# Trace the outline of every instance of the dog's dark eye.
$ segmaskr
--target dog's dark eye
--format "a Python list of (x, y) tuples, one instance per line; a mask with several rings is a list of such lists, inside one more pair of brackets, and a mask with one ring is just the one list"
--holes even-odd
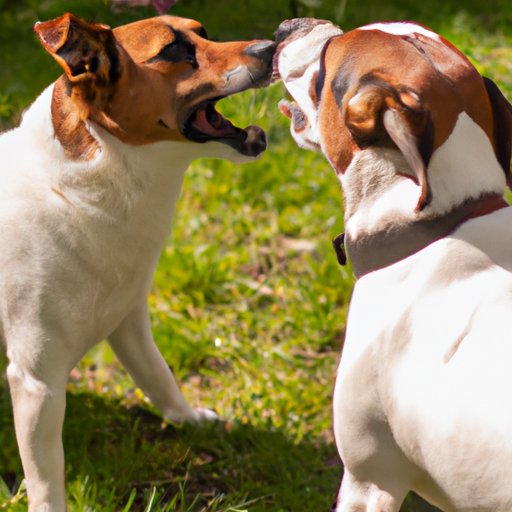
[(193, 44), (185, 40), (176, 33), (176, 39), (162, 48), (158, 54), (147, 61), (148, 63), (152, 63), (161, 61), (178, 63), (179, 62), (184, 62), (189, 63), (192, 67), (197, 68), (197, 63), (195, 53), (195, 48)]
[(155, 59), (161, 60), (174, 61), (179, 60), (180, 49), (178, 43), (174, 41), (162, 48), (160, 52), (153, 58)]

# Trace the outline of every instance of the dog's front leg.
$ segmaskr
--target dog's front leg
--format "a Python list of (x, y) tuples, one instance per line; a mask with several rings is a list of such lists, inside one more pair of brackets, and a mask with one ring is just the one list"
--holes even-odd
[(30, 512), (62, 512), (66, 510), (64, 475), (64, 455), (62, 443), (62, 428), (65, 410), (65, 396), (67, 373), (55, 371), (52, 375), (45, 377), (36, 375), (12, 360), (7, 369), (7, 374), (13, 405), (15, 428), (26, 481)]
[(214, 412), (206, 409), (193, 409), (186, 401), (179, 389), (171, 370), (159, 351), (153, 339), (146, 299), (144, 303), (135, 308), (109, 337), (109, 341), (117, 356), (133, 378), (136, 383), (162, 413), (166, 420), (176, 422), (191, 422), (217, 418)]
[(404, 496), (402, 495), (398, 498), (392, 494), (380, 489), (375, 485), (371, 483), (363, 482), (358, 481), (346, 468), (337, 502), (333, 508), (332, 512), (398, 512)]
[[(332, 512), (398, 512), (410, 486), (410, 478), (414, 473), (414, 469), (405, 457), (396, 443), (389, 425), (382, 411), (379, 392), (374, 383), (374, 362), (369, 358), (353, 358), (353, 338), (347, 336), (336, 382), (333, 400), (334, 412), (333, 418), (336, 443), (344, 466), (344, 474), (339, 494)], [(358, 312), (354, 306), (352, 312)]]

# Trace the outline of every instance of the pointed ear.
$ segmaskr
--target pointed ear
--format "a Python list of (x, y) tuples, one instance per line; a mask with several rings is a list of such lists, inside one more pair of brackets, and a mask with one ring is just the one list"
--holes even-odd
[(100, 84), (107, 84), (116, 81), (120, 74), (119, 56), (112, 30), (107, 25), (90, 23), (70, 13), (66, 13), (62, 16), (51, 21), (35, 23), (34, 29), (43, 46), (54, 58), (64, 70), (66, 75), (71, 82), (76, 83), (88, 80), (94, 80)]
[(409, 165), (412, 172), (411, 178), (417, 183), (421, 190), (420, 196), (415, 211), (421, 211), (431, 200), (427, 177), (427, 168), (432, 153), (434, 136), (432, 123), (429, 112), (422, 107), (420, 100), (414, 92), (406, 90), (398, 90), (381, 79), (371, 82), (363, 83), (348, 102), (345, 115), (345, 122), (355, 141), (360, 147), (371, 146), (383, 146), (396, 145), (403, 155)]
[(512, 105), (509, 103), (495, 83), (489, 78), (483, 77), (484, 83), (492, 106), (494, 122), (494, 135), (493, 135), (496, 154), (498, 160), (505, 173), (508, 187), (512, 189), (511, 155), (512, 151)]

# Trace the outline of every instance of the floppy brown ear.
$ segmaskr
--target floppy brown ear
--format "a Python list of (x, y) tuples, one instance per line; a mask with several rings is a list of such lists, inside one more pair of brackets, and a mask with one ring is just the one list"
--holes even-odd
[(421, 193), (415, 211), (421, 211), (430, 201), (430, 191), (427, 178), (427, 168), (433, 148), (433, 126), (429, 112), (422, 107), (419, 99), (414, 92), (405, 90), (399, 91), (382, 80), (371, 82), (363, 83), (348, 102), (345, 115), (345, 122), (355, 141), (361, 147), (395, 144), (403, 154), (413, 173), (412, 177), (421, 188)]
[(119, 56), (112, 30), (106, 25), (89, 23), (69, 12), (60, 17), (46, 22), (37, 22), (34, 29), (43, 46), (54, 58), (64, 70), (69, 80), (74, 83), (81, 82), (85, 80), (92, 79), (101, 84), (105, 84), (115, 81), (119, 75)]
[(483, 77), (484, 83), (492, 106), (494, 122), (494, 139), (497, 158), (505, 173), (508, 187), (512, 189), (511, 155), (512, 151), (512, 106), (507, 100), (494, 82), (490, 78)]

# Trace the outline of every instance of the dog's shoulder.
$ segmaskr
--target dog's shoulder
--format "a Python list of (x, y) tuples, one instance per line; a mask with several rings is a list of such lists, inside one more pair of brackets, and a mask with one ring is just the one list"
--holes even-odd
[(29, 186), (31, 181), (45, 169), (51, 167), (51, 162), (56, 160), (54, 154), (55, 146), (50, 109), (52, 93), (52, 86), (48, 86), (35, 100), (22, 115), (20, 124), (16, 127), (1, 134), (0, 139), (0, 180), (2, 184), (1, 189), (5, 192), (18, 182), (28, 181), (25, 186)]
[(368, 325), (366, 312), (370, 311), (381, 319), (371, 325), (392, 325), (398, 322), (404, 313), (414, 307), (415, 303), (435, 293), (444, 293), (472, 280), (479, 285), (479, 278), (496, 280), (496, 293), (500, 293), (505, 289), (512, 289), (512, 256), (509, 249), (512, 244), (512, 208), (508, 207), (486, 215), (469, 220), (451, 234), (431, 244), (422, 250), (394, 264), (365, 275), (356, 282), (351, 304), (350, 319), (352, 323), (358, 323), (363, 327)]
[[(468, 246), (473, 248), (486, 255), (492, 263), (510, 274), (512, 280), (512, 253), (509, 251), (512, 246), (512, 207), (507, 207), (499, 210), (490, 214), (472, 219), (462, 225), (457, 231), (453, 233), (452, 238), (460, 241)], [(463, 259), (468, 260), (467, 256)]]

